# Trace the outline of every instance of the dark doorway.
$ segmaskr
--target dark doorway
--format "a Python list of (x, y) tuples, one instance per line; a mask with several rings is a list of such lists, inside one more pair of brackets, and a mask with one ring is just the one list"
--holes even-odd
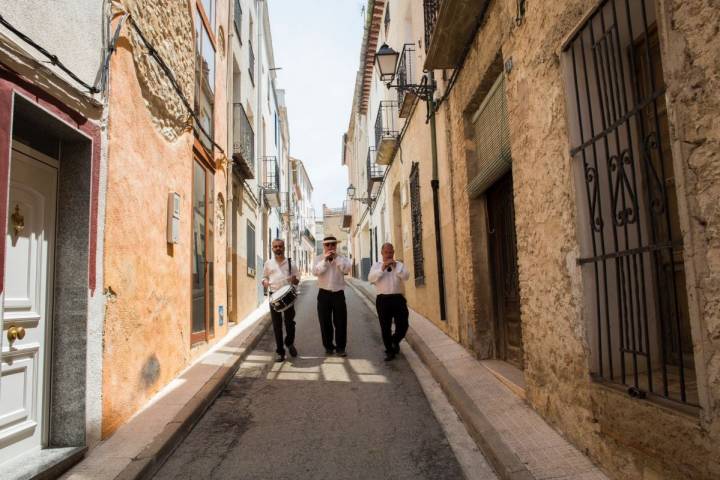
[(489, 228), (489, 244), (492, 268), (492, 278), (496, 327), (495, 343), (497, 358), (504, 360), (522, 369), (524, 368), (518, 273), (516, 236), (513, 201), (512, 174), (508, 172), (487, 191), (487, 201)]

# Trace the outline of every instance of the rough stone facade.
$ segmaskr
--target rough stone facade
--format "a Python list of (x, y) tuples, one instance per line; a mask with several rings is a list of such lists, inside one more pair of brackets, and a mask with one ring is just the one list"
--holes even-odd
[[(193, 100), (195, 83), (194, 76), (195, 61), (194, 56), (194, 12), (193, 3), (186, 0), (162, 0), (150, 2), (142, 0), (125, 0), (122, 5), (116, 4), (116, 13), (122, 14), (129, 13), (140, 29), (145, 38), (156, 48), (157, 52), (168, 64), (180, 88), (188, 99)], [(138, 74), (142, 94), (155, 126), (167, 140), (172, 141), (179, 137), (187, 127), (192, 125), (188, 112), (165, 73), (148, 51), (136, 30), (129, 25), (126, 28), (132, 47), (132, 54)]]
[[(439, 319), (436, 253), (432, 205), (430, 132), (422, 101), (401, 125), (400, 146), (369, 209), (355, 201), (351, 237), (356, 262), (371, 253), (375, 226), (396, 245), (396, 254), (412, 267), (412, 229), (407, 187), (412, 162), (419, 162), (425, 285), (406, 284), (408, 304), (482, 359), (499, 357), (488, 195), (470, 196), (466, 187), (478, 172), (478, 148), (473, 125), (476, 111), (503, 71), (512, 163), (512, 190), (516, 236), (525, 388), (528, 402), (615, 479), (707, 479), (720, 477), (720, 249), (720, 164), (718, 144), (720, 103), (715, 94), (720, 78), (719, 6), (709, 0), (628, 0), (629, 9), (647, 6), (654, 9), (664, 76), (674, 177), (682, 237), (685, 278), (694, 360), (686, 372), (698, 383), (699, 407), (631, 398), (625, 389), (592, 380), (596, 344), (591, 342), (595, 322), (588, 299), (595, 287), (579, 263), (588, 233), (582, 169), (570, 154), (572, 133), (578, 128), (576, 117), (571, 118), (569, 56), (563, 47), (598, 7), (611, 4), (597, 0), (574, 0), (563, 2), (525, 2), (526, 14), (518, 19), (518, 1), (490, 0), (457, 72), (435, 70), (440, 104), (435, 117), (437, 127), (439, 198), (447, 300), (447, 322)], [(390, 25), (382, 29), (383, 9), (371, 1), (353, 110), (344, 155), (350, 171), (350, 183), (365, 186), (365, 161), (374, 126), (373, 106), (388, 98), (381, 82), (368, 74), (367, 43), (374, 38), (395, 48), (414, 40), (419, 65), (425, 60), (422, 43), (424, 31), (422, 4), (393, 0)], [(478, 8), (474, 2), (444, 0), (458, 10)], [(458, 29), (458, 22), (449, 22), (440, 28)], [(442, 41), (455, 38), (445, 30)], [(624, 0), (615, 0), (624, 9)]]
[[(659, 30), (667, 87), (674, 161), (678, 179), (678, 193), (684, 242), (698, 383), (707, 388), (699, 418), (638, 400), (591, 381), (581, 271), (576, 262), (580, 252), (575, 185), (569, 148), (565, 85), (562, 72), (561, 49), (564, 40), (598, 2), (530, 3), (522, 25), (515, 25), (516, 1), (493, 1), (489, 7), (448, 100), (453, 177), (461, 185), (471, 179), (472, 148), (466, 131), (468, 117), (486, 92), (489, 78), (494, 78), (505, 61), (512, 58), (512, 68), (505, 80), (510, 125), (526, 383), (528, 402), (616, 478), (716, 478), (720, 473), (718, 459), (718, 330), (718, 196), (720, 185), (718, 150), (717, 100), (710, 92), (717, 88), (718, 74), (717, 40), (718, 8), (707, 2), (657, 2)], [(455, 189), (456, 236), (459, 245), (474, 244), (472, 218), (485, 213), (462, 189)], [(473, 319), (479, 332), (489, 313), (480, 287), (477, 294), (460, 297), (460, 318)], [(469, 285), (488, 274), (476, 263), (458, 264), (458, 284)], [(486, 342), (469, 340), (465, 344), (476, 349)]]

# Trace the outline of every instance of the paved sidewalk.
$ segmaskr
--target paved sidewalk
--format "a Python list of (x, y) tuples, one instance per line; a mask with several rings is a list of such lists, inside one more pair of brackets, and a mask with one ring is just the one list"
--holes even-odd
[(268, 305), (264, 303), (230, 330), (226, 336), (181, 373), (162, 390), (140, 411), (110, 437), (91, 450), (85, 459), (60, 478), (69, 480), (119, 480), (151, 477), (193, 427), (229, 381), (243, 360), (255, 346), (270, 324)]
[[(599, 480), (607, 478), (589, 459), (551, 427), (514, 392), (477, 359), (428, 320), (411, 310), (409, 331), (406, 339), (431, 372), (443, 389), (471, 434), (500, 477), (504, 479), (525, 480), (561, 479), (566, 480)], [(375, 295), (373, 287), (366, 282), (350, 279), (350, 285), (374, 302)]]

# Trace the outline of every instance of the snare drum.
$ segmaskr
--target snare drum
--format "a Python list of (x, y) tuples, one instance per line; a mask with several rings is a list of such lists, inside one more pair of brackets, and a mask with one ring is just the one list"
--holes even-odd
[(270, 295), (269, 304), (272, 309), (277, 312), (283, 312), (292, 306), (297, 298), (297, 292), (294, 286), (290, 285), (285, 285)]

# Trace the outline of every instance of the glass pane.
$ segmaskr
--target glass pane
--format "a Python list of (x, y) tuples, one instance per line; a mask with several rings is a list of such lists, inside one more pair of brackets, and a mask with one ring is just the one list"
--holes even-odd
[(207, 223), (207, 240), (206, 245), (208, 268), (207, 274), (208, 276), (208, 289), (207, 293), (208, 297), (209, 326), (210, 334), (214, 335), (215, 312), (214, 299), (214, 177), (209, 172), (206, 174), (207, 180), (207, 206), (206, 215)]
[(195, 79), (196, 83), (194, 107), (201, 126), (207, 136), (198, 128), (198, 136), (206, 149), (212, 150), (214, 97), (215, 67), (215, 52), (208, 33), (200, 16), (197, 11), (195, 24), (196, 34), (195, 57)]
[(205, 330), (205, 321), (206, 317), (205, 304), (206, 247), (205, 231), (205, 200), (206, 194), (205, 171), (199, 164), (194, 162), (193, 183), (192, 217), (193, 226), (192, 265), (192, 332), (201, 332)]
[(202, 0), (202, 4), (205, 12), (212, 28), (216, 27), (215, 26), (215, 19), (214, 0)]

